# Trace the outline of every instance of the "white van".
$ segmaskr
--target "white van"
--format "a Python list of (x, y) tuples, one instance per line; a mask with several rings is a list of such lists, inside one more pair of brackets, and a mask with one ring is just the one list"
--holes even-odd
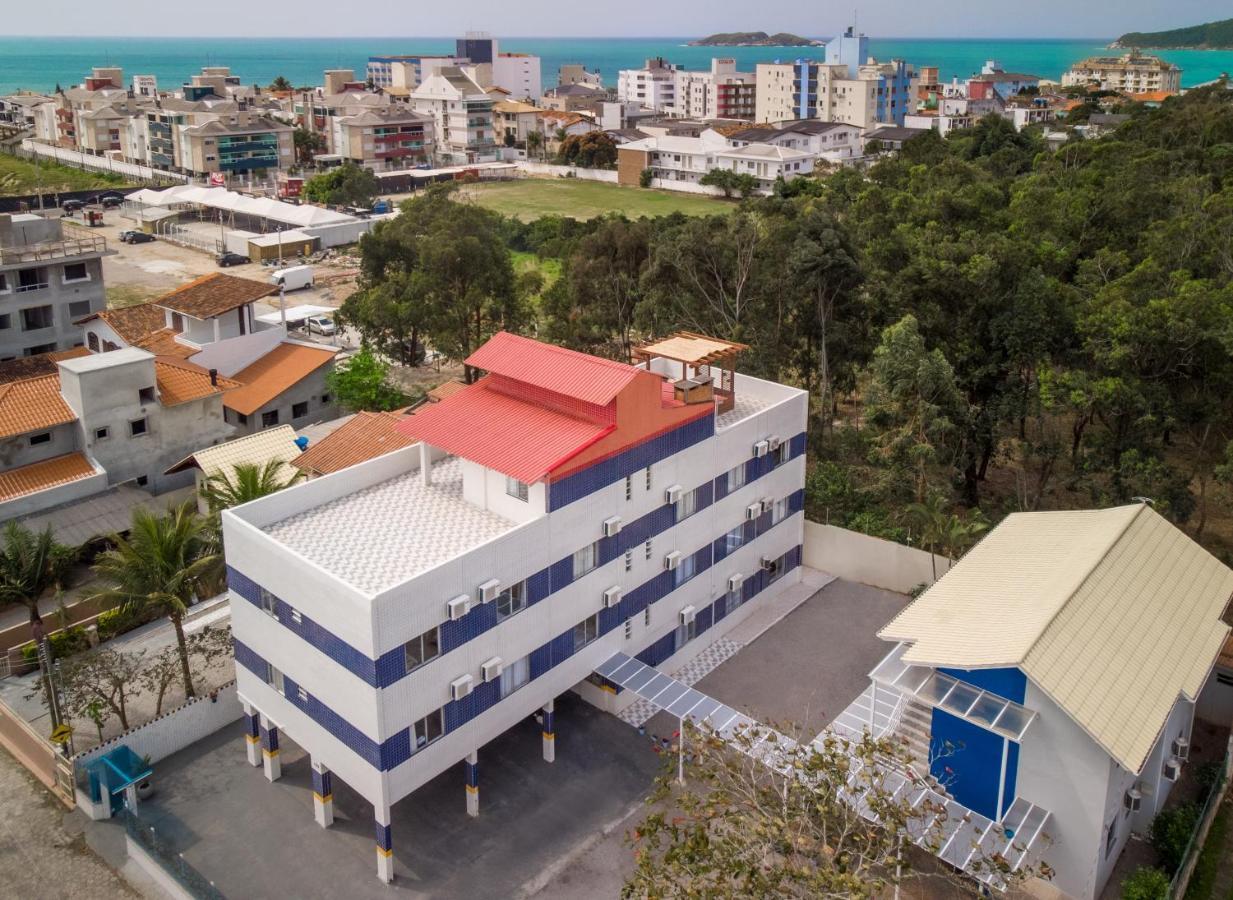
[(270, 276), (272, 283), (284, 288), (287, 292), (303, 288), (312, 287), (314, 283), (314, 271), (312, 266), (306, 265), (301, 265), (274, 271)]

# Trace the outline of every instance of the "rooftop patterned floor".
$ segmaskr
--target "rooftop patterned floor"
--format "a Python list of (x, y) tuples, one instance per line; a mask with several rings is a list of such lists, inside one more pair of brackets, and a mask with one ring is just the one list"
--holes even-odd
[(734, 408), (718, 416), (716, 420), (716, 430), (722, 430), (735, 424), (752, 415), (773, 405), (778, 401), (750, 390), (743, 390), (738, 389), (735, 397)]
[(264, 530), (287, 546), (360, 590), (374, 594), (450, 559), (513, 528), (515, 523), (475, 506), (462, 499), (462, 462), (452, 456), (433, 465), (431, 486), (423, 485), (418, 469), (274, 523)]

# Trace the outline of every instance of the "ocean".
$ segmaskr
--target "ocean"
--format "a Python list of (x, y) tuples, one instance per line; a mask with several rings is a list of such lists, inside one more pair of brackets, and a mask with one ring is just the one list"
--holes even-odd
[[(80, 83), (94, 65), (122, 66), (127, 79), (135, 74), (155, 74), (161, 88), (170, 89), (184, 82), (203, 65), (226, 65), (246, 83), (266, 84), (281, 74), (297, 85), (320, 85), (324, 68), (353, 68), (362, 79), (369, 55), (453, 53), (453, 38), (376, 37), (368, 38), (254, 38), (0, 37), (0, 94), (20, 89), (47, 91)], [(687, 38), (501, 38), (502, 50), (540, 55), (545, 89), (555, 83), (560, 64), (579, 62), (599, 71), (607, 85), (614, 85), (619, 69), (639, 67), (646, 58), (660, 56), (691, 69), (706, 69), (712, 56), (732, 56), (749, 71), (755, 63), (816, 55), (821, 48), (715, 48), (686, 46)], [(1006, 69), (1057, 79), (1075, 60), (1106, 51), (1109, 39), (952, 39), (870, 38), (870, 50), (878, 59), (902, 58), (915, 65), (938, 65), (943, 80), (977, 73), (985, 60), (994, 58)], [(1182, 67), (1182, 85), (1198, 84), (1233, 71), (1233, 51), (1161, 51), (1158, 55)]]

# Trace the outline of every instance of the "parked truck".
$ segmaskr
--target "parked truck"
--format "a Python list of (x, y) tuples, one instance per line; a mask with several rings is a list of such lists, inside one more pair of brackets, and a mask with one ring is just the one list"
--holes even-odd
[(285, 290), (290, 291), (314, 286), (314, 271), (311, 265), (301, 265), (277, 270), (271, 274), (271, 281)]

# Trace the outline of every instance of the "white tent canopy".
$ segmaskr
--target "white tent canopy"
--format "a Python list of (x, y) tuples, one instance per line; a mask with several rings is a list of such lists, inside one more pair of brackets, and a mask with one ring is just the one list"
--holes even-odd
[(355, 217), (310, 205), (297, 206), (269, 198), (252, 197), (221, 188), (209, 188), (192, 185), (179, 185), (159, 191), (144, 189), (127, 196), (127, 201), (143, 206), (167, 207), (176, 204), (194, 204), (224, 211), (238, 213), (298, 227), (307, 227), (358, 221)]

